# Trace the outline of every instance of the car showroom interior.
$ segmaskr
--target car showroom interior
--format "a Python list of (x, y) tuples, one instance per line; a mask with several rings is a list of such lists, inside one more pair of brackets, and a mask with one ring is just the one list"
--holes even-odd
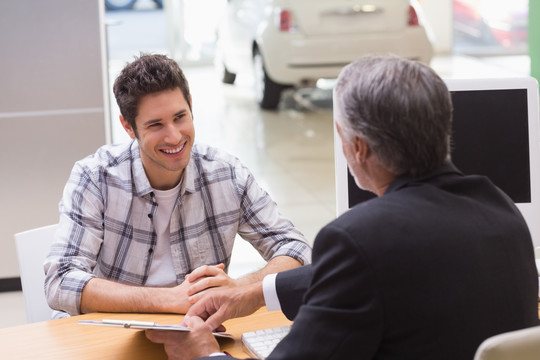
[[(2, 218), (0, 268), (0, 329), (27, 324), (25, 298), (21, 286), (21, 272), (14, 234), (58, 223), (58, 202), (74, 163), (102, 145), (123, 143), (131, 140), (120, 120), (120, 112), (113, 94), (113, 83), (124, 66), (142, 54), (164, 54), (175, 60), (184, 71), (190, 87), (196, 141), (220, 148), (236, 157), (249, 168), (257, 182), (279, 206), (280, 212), (300, 230), (311, 244), (321, 228), (339, 215), (339, 177), (336, 170), (336, 133), (333, 117), (333, 91), (339, 70), (355, 58), (371, 54), (393, 54), (427, 64), (444, 79), (485, 79), (540, 77), (540, 6), (537, 1), (513, 0), (311, 1), (231, 0), (30, 0), (3, 2), (0, 6), (1, 49), (0, 118), (7, 127), (1, 136), (2, 186), (5, 190)], [(240, 277), (262, 267), (266, 262), (248, 242), (236, 239), (229, 271), (230, 277)], [(540, 238), (533, 241), (540, 250)]]

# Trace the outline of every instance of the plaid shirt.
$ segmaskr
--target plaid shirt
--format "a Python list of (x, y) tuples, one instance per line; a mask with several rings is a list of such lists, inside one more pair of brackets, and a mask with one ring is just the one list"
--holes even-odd
[[(157, 204), (142, 164), (137, 140), (125, 145), (103, 146), (94, 154), (76, 163), (67, 183), (59, 206), (60, 220), (54, 243), (44, 265), (46, 274), (45, 291), (50, 306), (73, 315), (79, 314), (82, 289), (89, 280), (95, 276), (127, 284), (144, 285), (148, 277), (156, 238), (152, 218), (156, 211)], [(195, 144), (192, 150), (191, 159), (184, 173), (179, 195), (170, 220), (170, 248), (178, 285), (183, 282), (185, 275), (202, 265), (224, 263), (228, 267), (236, 234), (251, 243), (266, 260), (282, 255), (290, 256), (305, 264), (311, 261), (311, 249), (300, 232), (278, 212), (277, 207), (268, 194), (258, 186), (249, 170), (236, 158), (207, 146)]]

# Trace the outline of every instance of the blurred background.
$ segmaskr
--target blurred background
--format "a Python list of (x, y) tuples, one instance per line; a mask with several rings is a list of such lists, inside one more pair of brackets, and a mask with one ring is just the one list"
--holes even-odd
[[(94, 152), (101, 144), (128, 141), (118, 119), (119, 112), (111, 92), (113, 81), (124, 65), (142, 52), (167, 54), (177, 60), (184, 70), (191, 86), (197, 141), (223, 148), (238, 157), (251, 169), (260, 185), (273, 197), (282, 211), (312, 242), (321, 226), (335, 218), (334, 133), (332, 118), (332, 94), (333, 78), (322, 78), (295, 84), (281, 83), (279, 102), (274, 110), (261, 108), (258, 86), (270, 86), (277, 82), (265, 82), (265, 65), (262, 75), (249, 65), (235, 73), (234, 84), (225, 79), (223, 50), (220, 46), (220, 28), (232, 5), (236, 6), (234, 15), (260, 25), (271, 20), (259, 18), (254, 3), (269, 5), (271, 0), (91, 0), (84, 2), (68, 0), (0, 2), (0, 45), (1, 49), (0, 120), (5, 126), (0, 138), (3, 173), (1, 183), (8, 192), (1, 215), (0, 244), (0, 328), (25, 323), (24, 306), (20, 289), (19, 271), (13, 239), (14, 233), (58, 222), (57, 204), (74, 161)], [(422, 26), (431, 46), (429, 64), (444, 78), (530, 76), (539, 50), (529, 49), (530, 37), (540, 38), (540, 30), (529, 22), (529, 11), (540, 12), (525, 0), (423, 0), (415, 3)], [(240, 276), (261, 266), (262, 262), (257, 253), (241, 240), (235, 245), (231, 275)], [(295, 14), (289, 30), (296, 37), (302, 31), (299, 13)], [(378, 0), (373, 2), (380, 5), (386, 1)]]

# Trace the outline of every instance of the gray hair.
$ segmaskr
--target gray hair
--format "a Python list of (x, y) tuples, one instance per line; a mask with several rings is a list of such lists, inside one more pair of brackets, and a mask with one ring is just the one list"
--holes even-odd
[(338, 101), (343, 119), (340, 125), (349, 142), (355, 135), (363, 137), (384, 168), (398, 175), (407, 173), (416, 176), (423, 174), (448, 161), (450, 157), (450, 142), (452, 115), (452, 105), (449, 91), (444, 82), (431, 68), (420, 63), (392, 56), (368, 56), (357, 60), (344, 68), (339, 76), (335, 90)]

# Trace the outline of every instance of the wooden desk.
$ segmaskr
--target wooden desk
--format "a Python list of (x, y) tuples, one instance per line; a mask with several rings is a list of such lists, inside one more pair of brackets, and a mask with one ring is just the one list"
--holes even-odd
[[(1, 359), (52, 359), (56, 360), (71, 359), (81, 360), (88, 359), (134, 360), (141, 359), (167, 359), (162, 345), (153, 343), (146, 339), (144, 330), (128, 329), (100, 326), (79, 325), (77, 320), (92, 320), (113, 319), (151, 321), (162, 324), (179, 324), (183, 316), (167, 314), (143, 314), (93, 313), (79, 316), (0, 329), (0, 345)], [(228, 320), (225, 324), (228, 333), (232, 334), (235, 339), (228, 339), (220, 340), (221, 348), (236, 357), (245, 358), (249, 356), (243, 351), (241, 340), (241, 333), (264, 328), (287, 325), (291, 323), (281, 312), (269, 312), (264, 308), (247, 317)]]

